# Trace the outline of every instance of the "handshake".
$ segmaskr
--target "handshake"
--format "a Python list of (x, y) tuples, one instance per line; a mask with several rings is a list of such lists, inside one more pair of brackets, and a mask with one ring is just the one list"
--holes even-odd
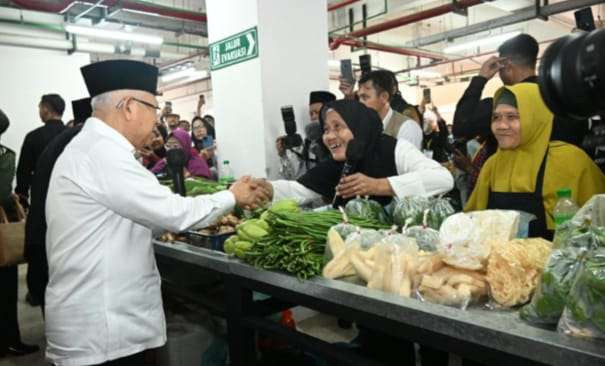
[(231, 193), (235, 196), (236, 204), (241, 207), (247, 209), (254, 209), (262, 206), (273, 199), (273, 188), (271, 184), (264, 179), (254, 178), (246, 176), (236, 181), (229, 189)]

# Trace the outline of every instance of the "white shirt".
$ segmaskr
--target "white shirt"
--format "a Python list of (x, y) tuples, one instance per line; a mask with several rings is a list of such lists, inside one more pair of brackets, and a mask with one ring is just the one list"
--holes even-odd
[(160, 185), (154, 176), (135, 160), (133, 147), (125, 137), (99, 119), (89, 118), (82, 130), (65, 149), (57, 161), (52, 173), (46, 205), (48, 230), (46, 238), (49, 269), (49, 281), (46, 293), (46, 318), (47, 358), (57, 365), (85, 365), (102, 363), (163, 345), (166, 341), (166, 329), (161, 297), (160, 278), (156, 265), (152, 243), (152, 231), (169, 230), (175, 232), (206, 226), (233, 208), (236, 201), (231, 192), (221, 192), (214, 195), (186, 198), (174, 194), (166, 187)]
[[(401, 126), (399, 130), (396, 139), (403, 139), (409, 142), (418, 149), (420, 150), (422, 146), (423, 136), (423, 132), (418, 123), (414, 119), (408, 118)], [(394, 113), (393, 109), (389, 107), (389, 110), (382, 122), (385, 129), (386, 128)]]
[[(397, 141), (395, 152), (395, 162), (397, 171), (399, 175), (387, 178), (394, 192), (396, 197), (417, 196), (423, 196), (427, 197), (448, 192), (453, 188), (454, 182), (453, 178), (449, 171), (434, 160), (428, 158), (410, 143), (401, 139)], [(282, 199), (289, 198), (297, 200), (299, 204), (304, 205), (315, 201), (321, 198), (319, 194), (307, 188), (301, 184), (295, 181), (279, 180), (272, 182), (274, 193), (273, 201), (278, 201)]]

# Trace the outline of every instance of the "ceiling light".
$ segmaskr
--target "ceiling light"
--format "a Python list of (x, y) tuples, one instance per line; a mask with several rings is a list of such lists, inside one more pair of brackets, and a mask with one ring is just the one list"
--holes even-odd
[(130, 41), (137, 43), (143, 43), (155, 45), (159, 45), (163, 43), (163, 38), (158, 36), (128, 32), (91, 27), (70, 24), (66, 24), (64, 27), (65, 31), (69, 33), (92, 37), (111, 39), (117, 40)]
[(454, 45), (447, 47), (442, 51), (445, 53), (456, 53), (464, 50), (471, 49), (490, 44), (497, 43), (501, 43), (520, 34), (522, 32), (516, 31), (517, 32), (506, 33), (480, 39), (469, 42)]
[(188, 69), (181, 70), (174, 72), (161, 76), (161, 81), (164, 82), (170, 82), (179, 79), (189, 77), (196, 73), (196, 69), (194, 68), (186, 68)]

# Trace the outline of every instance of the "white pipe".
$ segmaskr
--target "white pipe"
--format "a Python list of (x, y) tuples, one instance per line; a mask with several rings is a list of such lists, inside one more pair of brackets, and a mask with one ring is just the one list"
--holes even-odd
[[(70, 40), (62, 39), (40, 39), (23, 36), (13, 35), (6, 35), (0, 34), (0, 45), (5, 45), (21, 47), (55, 50), (64, 51), (72, 50), (73, 46), (72, 42)], [(81, 41), (76, 41), (76, 52), (83, 52), (109, 54), (115, 54), (116, 52), (114, 45), (100, 43)], [(187, 56), (186, 55), (167, 52), (160, 52), (160, 58), (173, 59), (179, 59)], [(135, 56), (145, 56), (145, 49), (141, 48), (133, 48), (130, 53)]]
[(4, 7), (0, 7), (0, 19), (7, 20), (22, 22), (45, 23), (55, 24), (60, 25), (64, 22), (63, 16), (55, 14), (36, 11), (26, 10)]
[(65, 34), (61, 33), (54, 32), (32, 27), (17, 25), (2, 23), (0, 23), (0, 34), (10, 35), (31, 37), (35, 38), (56, 39), (65, 39)]

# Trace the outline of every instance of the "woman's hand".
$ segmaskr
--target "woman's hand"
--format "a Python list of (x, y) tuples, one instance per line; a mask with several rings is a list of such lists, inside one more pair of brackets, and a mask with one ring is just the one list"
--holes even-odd
[(358, 196), (393, 196), (394, 193), (390, 184), (386, 178), (376, 179), (377, 178), (372, 178), (360, 173), (356, 173), (342, 178), (339, 184), (336, 188), (337, 194), (345, 199)]

